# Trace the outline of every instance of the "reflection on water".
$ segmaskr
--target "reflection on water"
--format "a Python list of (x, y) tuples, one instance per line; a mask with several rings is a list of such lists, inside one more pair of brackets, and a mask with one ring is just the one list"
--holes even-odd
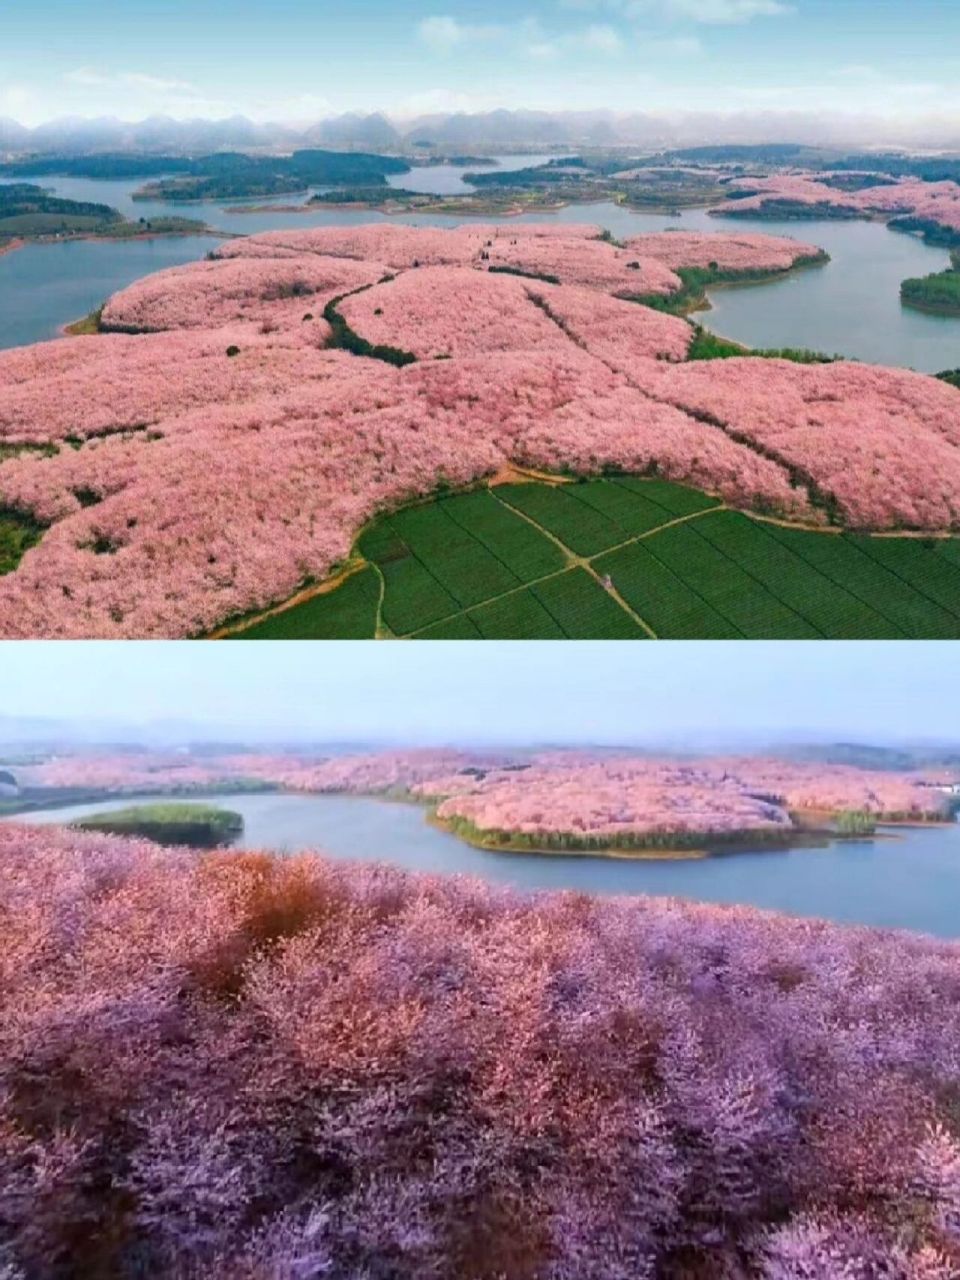
[[(635, 861), (574, 856), (486, 853), (428, 825), (420, 808), (356, 797), (262, 794), (209, 798), (243, 815), (245, 827), (239, 846), (291, 852), (319, 848), (334, 858), (383, 860), (414, 871), (466, 874), (528, 890), (571, 889), (600, 894), (659, 894), (719, 903), (738, 903), (849, 922), (911, 929), (949, 937), (960, 937), (960, 826), (897, 829), (893, 837), (841, 843), (823, 848), (724, 855), (700, 861)], [(34, 813), (13, 820), (59, 824), (89, 813), (128, 806), (135, 798), (125, 797), (116, 801)]]

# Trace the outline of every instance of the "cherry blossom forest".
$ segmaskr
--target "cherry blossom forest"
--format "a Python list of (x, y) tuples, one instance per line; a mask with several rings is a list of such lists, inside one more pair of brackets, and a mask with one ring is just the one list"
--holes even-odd
[(441, 819), (463, 819), (482, 831), (511, 831), (529, 835), (582, 834), (614, 841), (619, 837), (656, 833), (788, 832), (793, 829), (792, 814), (852, 811), (923, 822), (947, 817), (947, 796), (935, 786), (943, 775), (902, 773), (756, 756), (678, 758), (562, 750), (517, 755), (424, 749), (317, 758), (287, 754), (216, 756), (201, 760), (151, 753), (66, 755), (17, 770), (21, 781), (34, 787), (99, 789), (120, 795), (148, 791), (160, 794), (259, 783), (291, 792), (375, 795), (387, 793), (432, 806)]
[[(829, 170), (820, 174), (786, 173), (734, 181), (731, 185), (734, 192), (741, 192), (730, 210), (721, 206), (717, 212), (737, 216), (758, 210), (767, 212), (772, 204), (784, 207), (806, 207), (808, 212), (818, 206), (853, 216), (909, 217), (949, 232), (960, 232), (960, 186), (954, 181), (926, 182), (910, 177), (852, 191), (838, 191), (828, 180), (839, 176)], [(863, 171), (864, 179), (873, 176), (869, 171)]]
[(466, 486), (515, 465), (545, 472), (651, 472), (716, 493), (733, 506), (816, 527), (830, 521), (861, 530), (940, 533), (960, 527), (960, 400), (950, 384), (909, 371), (850, 363), (799, 364), (780, 359), (687, 360), (695, 329), (683, 318), (643, 304), (682, 290), (681, 267), (775, 275), (818, 258), (815, 246), (761, 235), (661, 233), (614, 244), (595, 227), (559, 223), (429, 229), (384, 224), (266, 233), (225, 242), (208, 260), (144, 278), (108, 300), (100, 333), (0, 352), (0, 508), (32, 524), (39, 535), (14, 569), (0, 577), (0, 635), (6, 638), (171, 638), (204, 635), (228, 620), (287, 599), (306, 582), (322, 580), (347, 558), (357, 532), (370, 517), (446, 486)]
[[(924, 937), (656, 898), (592, 898), (575, 892), (526, 896), (455, 876), (414, 876), (385, 865), (243, 852), (194, 853), (116, 837), (3, 823), (0, 827), (0, 1267), (5, 1280), (150, 1276), (226, 1280), (503, 1280), (953, 1280), (960, 1266), (960, 1144), (956, 1131), (960, 1050), (960, 950)], [(834, 784), (808, 779), (820, 799)]]

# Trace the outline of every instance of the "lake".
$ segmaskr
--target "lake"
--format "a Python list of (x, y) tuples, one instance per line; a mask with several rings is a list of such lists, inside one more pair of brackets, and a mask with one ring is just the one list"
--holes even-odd
[[(467, 874), (527, 891), (570, 889), (599, 894), (657, 894), (717, 903), (739, 903), (843, 922), (912, 929), (948, 938), (960, 936), (960, 825), (892, 830), (884, 838), (772, 852), (726, 854), (701, 861), (646, 862), (576, 856), (492, 853), (478, 850), (427, 824), (422, 808), (361, 797), (277, 794), (206, 796), (203, 800), (242, 813), (246, 827), (239, 847), (274, 849), (284, 853), (316, 848), (336, 859), (380, 859), (413, 871)], [(126, 807), (139, 799), (128, 796), (117, 800), (20, 815), (12, 821), (43, 824), (65, 823), (90, 813)]]
[[(960, 366), (960, 318), (927, 314), (901, 307), (898, 290), (902, 279), (944, 269), (949, 263), (949, 253), (875, 222), (783, 221), (714, 218), (701, 209), (668, 216), (635, 212), (610, 203), (571, 206), (556, 214), (527, 214), (515, 221), (598, 222), (619, 238), (668, 228), (791, 235), (828, 250), (832, 262), (766, 285), (718, 289), (712, 292), (713, 310), (696, 317), (718, 333), (753, 346), (802, 346), (872, 362), (903, 365), (930, 373)], [(54, 337), (62, 325), (98, 307), (109, 294), (149, 272), (204, 256), (214, 242), (208, 236), (133, 242), (79, 241), (31, 246), (0, 257), (0, 348)], [(137, 218), (181, 213), (201, 218), (219, 229), (247, 234), (276, 229), (398, 220), (411, 225), (453, 226), (466, 220), (449, 216), (413, 214), (390, 217), (363, 210), (316, 209), (304, 214), (269, 207), (256, 213), (227, 213), (220, 204), (175, 205), (129, 199), (138, 182), (58, 178), (37, 180), (66, 197), (106, 202)], [(417, 169), (394, 178), (394, 185), (442, 192), (465, 189), (464, 168), (443, 167)], [(542, 156), (499, 156), (504, 168), (543, 161)], [(307, 197), (296, 196), (276, 203), (296, 203)]]

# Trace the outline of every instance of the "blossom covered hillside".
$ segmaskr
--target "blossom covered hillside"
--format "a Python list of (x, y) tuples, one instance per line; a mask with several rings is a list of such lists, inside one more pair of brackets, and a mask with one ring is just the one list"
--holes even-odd
[(77, 1276), (290, 1280), (294, 1277), (490, 1280), (953, 1280), (960, 1265), (960, 1156), (956, 1112), (960, 1050), (960, 950), (917, 936), (831, 926), (744, 909), (558, 894), (528, 898), (457, 878), (413, 877), (384, 866), (250, 853), (199, 855), (121, 838), (0, 826), (0, 1265), (9, 1280)]
[(688, 362), (674, 370), (657, 368), (643, 374), (648, 393), (694, 415), (706, 415), (771, 456), (784, 459), (838, 511), (843, 522), (855, 527), (954, 528), (960, 521), (960, 403), (942, 394), (938, 380), (903, 371), (856, 364), (802, 365), (787, 361)]
[[(311, 256), (288, 260), (249, 260), (207, 261), (170, 269), (136, 282), (106, 304), (100, 321), (104, 330), (139, 333), (188, 328), (213, 328), (243, 320), (275, 327), (299, 327), (306, 312), (315, 311), (317, 320), (327, 302), (336, 296), (375, 283), (386, 271), (381, 264)], [(311, 339), (320, 342), (326, 331), (311, 331)]]
[(478, 830), (587, 836), (608, 842), (659, 833), (710, 834), (788, 834), (795, 829), (790, 813), (858, 811), (874, 815), (926, 821), (946, 817), (946, 796), (917, 775), (761, 757), (658, 758), (653, 756), (570, 752), (520, 754), (424, 749), (317, 758), (288, 755), (238, 755), (195, 759), (160, 754), (80, 755), (57, 758), (19, 770), (23, 782), (44, 787), (99, 787), (122, 793), (145, 789), (158, 791), (253, 782), (305, 793), (400, 794), (436, 804), (440, 819), (466, 822)]
[(205, 634), (229, 619), (271, 606), (328, 575), (348, 557), (359, 529), (373, 517), (443, 487), (469, 486), (512, 465), (550, 471), (654, 473), (701, 488), (735, 506), (808, 523), (942, 531), (960, 527), (959, 399), (948, 383), (901, 371), (837, 364), (799, 369), (785, 361), (736, 359), (709, 366), (687, 359), (694, 330), (682, 319), (617, 295), (682, 288), (672, 269), (684, 262), (777, 273), (817, 252), (798, 242), (763, 237), (658, 235), (618, 248), (593, 228), (559, 225), (442, 229), (381, 225), (273, 233), (227, 242), (213, 259), (150, 276), (109, 300), (102, 317), (112, 332), (0, 353), (0, 510), (36, 526), (35, 545), (0, 582), (0, 634), (4, 637), (167, 637)]
[(738, 180), (731, 184), (735, 198), (710, 210), (713, 214), (723, 216), (753, 215), (759, 212), (809, 211), (812, 216), (825, 209), (839, 210), (850, 216), (907, 216), (932, 223), (949, 232), (960, 233), (960, 185), (952, 181), (930, 182), (909, 178), (852, 191), (840, 190), (821, 180), (831, 174), (784, 174)]
[(717, 236), (674, 230), (632, 237), (625, 242), (627, 249), (658, 260), (675, 271), (682, 268), (711, 268), (726, 272), (787, 271), (798, 262), (798, 248), (802, 249), (802, 256), (814, 258), (821, 252), (811, 245), (799, 246), (797, 241), (791, 238), (751, 234)]
[(829, 767), (755, 758), (684, 761), (662, 761), (645, 757), (570, 758), (535, 759), (527, 769), (490, 769), (481, 777), (436, 778), (413, 784), (414, 794), (439, 798), (437, 817), (476, 833), (504, 832), (551, 839), (557, 836), (614, 844), (658, 834), (730, 836), (786, 834), (796, 829), (789, 812), (854, 810), (881, 816), (911, 817), (918, 821), (946, 816), (943, 795), (912, 778), (833, 766)]
[(571, 341), (603, 361), (608, 354), (625, 367), (638, 358), (683, 360), (690, 344), (691, 328), (684, 321), (623, 300), (599, 297), (590, 289), (536, 283), (474, 271), (467, 268), (439, 267), (412, 271), (345, 299), (339, 309), (346, 321), (366, 339), (377, 344), (393, 343), (423, 359), (540, 349), (568, 350)]

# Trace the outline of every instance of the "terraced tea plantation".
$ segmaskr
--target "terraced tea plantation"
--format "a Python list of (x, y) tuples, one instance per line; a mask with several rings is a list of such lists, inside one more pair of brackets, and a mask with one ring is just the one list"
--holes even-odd
[(567, 484), (521, 483), (485, 488), (408, 508), (376, 522), (362, 534), (355, 549), (355, 569), (340, 586), (233, 630), (232, 637), (251, 639), (351, 639), (395, 636), (426, 639), (593, 638), (803, 639), (808, 638), (960, 638), (960, 540), (809, 532), (762, 521), (725, 508), (718, 499), (660, 480), (623, 476)]

